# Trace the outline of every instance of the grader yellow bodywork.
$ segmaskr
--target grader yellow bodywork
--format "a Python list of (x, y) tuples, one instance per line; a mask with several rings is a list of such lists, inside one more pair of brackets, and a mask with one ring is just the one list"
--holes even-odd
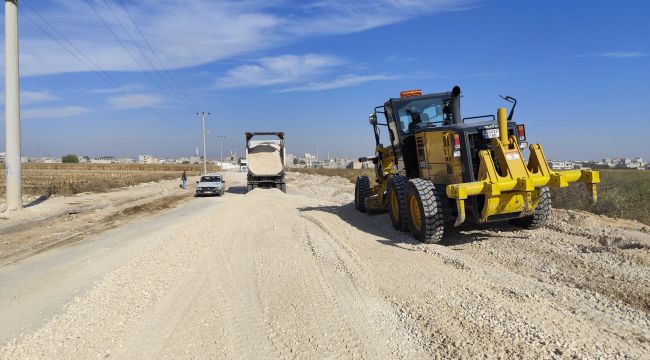
[[(597, 199), (597, 185), (600, 181), (598, 172), (587, 169), (553, 171), (549, 166), (540, 144), (527, 146), (530, 152), (528, 162), (521, 151), (527, 147), (524, 125), (512, 121), (516, 100), (510, 97), (503, 98), (514, 104), (509, 116), (505, 108), (497, 109), (497, 117), (490, 115), (468, 118), (460, 118), (460, 88), (455, 87), (451, 92), (423, 95), (418, 90), (402, 93), (399, 99), (391, 99), (384, 104), (382, 112), (379, 106), (369, 118), (375, 132), (376, 156), (359, 160), (373, 160), (376, 168), (375, 184), (371, 187), (368, 177), (359, 177), (356, 182), (355, 203), (359, 210), (371, 212), (388, 211), (393, 225), (400, 230), (408, 230), (421, 241), (435, 243), (444, 240), (445, 224), (461, 225), (469, 218), (474, 223), (508, 220), (514, 225), (529, 228), (544, 226), (548, 219), (551, 203), (549, 188), (565, 187), (574, 182), (584, 182), (595, 203)], [(378, 126), (387, 126), (391, 146), (381, 146)], [(377, 112), (385, 115), (386, 124), (377, 123)], [(475, 118), (488, 118), (492, 121), (468, 122)]]

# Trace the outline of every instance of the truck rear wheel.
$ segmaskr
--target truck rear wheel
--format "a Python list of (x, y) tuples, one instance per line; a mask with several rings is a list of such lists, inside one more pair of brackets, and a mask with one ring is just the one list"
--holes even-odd
[(436, 195), (435, 187), (433, 183), (427, 180), (419, 179), (411, 179), (406, 185), (406, 199), (408, 210), (408, 226), (411, 233), (414, 237), (424, 243), (435, 244), (439, 243), (443, 241), (445, 225), (444, 224), (444, 215), (441, 201)]
[(286, 184), (282, 183), (284, 184), (280, 184), (279, 187), (279, 189), (284, 193), (286, 193)]
[(362, 212), (366, 212), (367, 211), (365, 203), (366, 198), (369, 197), (371, 192), (369, 178), (366, 176), (358, 176), (355, 183), (355, 205), (356, 209)]
[(249, 192), (253, 190), (254, 189), (254, 185), (250, 184), (248, 184), (247, 187), (247, 192)]
[(387, 191), (389, 214), (392, 224), (397, 230), (404, 231), (408, 231), (407, 210), (405, 199), (405, 191), (406, 177), (395, 175), (389, 181)]
[(538, 205), (532, 215), (516, 219), (512, 219), (509, 221), (512, 225), (526, 229), (535, 229), (545, 227), (548, 223), (552, 207), (550, 188), (544, 187), (539, 190), (539, 200)]

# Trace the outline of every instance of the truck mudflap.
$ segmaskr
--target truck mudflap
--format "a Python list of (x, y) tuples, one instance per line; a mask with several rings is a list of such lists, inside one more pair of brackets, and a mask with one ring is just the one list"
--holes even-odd
[(456, 200), (457, 212), (456, 227), (464, 222), (466, 217), (465, 210), (465, 201), (469, 196), (484, 195), (485, 200), (479, 221), (486, 222), (490, 216), (518, 213), (522, 216), (533, 214), (539, 202), (539, 189), (543, 187), (551, 187), (558, 188), (567, 187), (570, 183), (581, 182), (585, 184), (592, 197), (593, 202), (597, 202), (597, 185), (600, 181), (599, 172), (590, 170), (579, 170), (553, 171), (548, 164), (541, 145), (535, 144), (530, 145), (530, 158), (526, 165), (515, 136), (508, 137), (507, 128), (506, 109), (501, 107), (498, 111), (498, 120), (500, 133), (499, 137), (491, 140), (495, 158), (499, 166), (500, 173), (494, 163), (492, 153), (488, 150), (483, 150), (479, 152), (480, 163), (478, 177), (478, 181), (473, 182), (447, 185), (446, 190), (448, 198)]

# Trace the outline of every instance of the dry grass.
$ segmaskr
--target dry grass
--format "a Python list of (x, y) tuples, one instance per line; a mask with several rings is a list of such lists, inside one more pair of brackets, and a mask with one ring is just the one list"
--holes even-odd
[[(559, 208), (588, 211), (597, 214), (616, 218), (633, 219), (650, 226), (650, 171), (630, 170), (601, 170), (601, 183), (599, 187), (599, 202), (595, 205), (591, 205), (590, 196), (583, 184), (574, 184), (564, 189), (552, 189), (553, 206)], [(360, 175), (367, 175), (372, 179), (374, 175), (374, 169), (353, 170), (349, 169), (291, 169), (295, 171), (304, 173), (343, 177), (353, 182)]]
[[(69, 195), (86, 192), (104, 192), (109, 190), (148, 182), (175, 179), (180, 179), (181, 173), (186, 170), (188, 176), (199, 175), (202, 171), (202, 165), (170, 164), (58, 164), (24, 163), (23, 168), (23, 192), (28, 195)], [(5, 194), (5, 175), (3, 171), (0, 180), (0, 196)], [(217, 171), (218, 167), (210, 166), (208, 171)]]
[(591, 205), (590, 196), (583, 184), (576, 184), (564, 189), (552, 189), (553, 206), (560, 208), (589, 211), (593, 213), (619, 218), (632, 219), (650, 225), (650, 171), (630, 170), (601, 170), (601, 183), (599, 187), (599, 198), (596, 205)]
[(301, 173), (321, 175), (328, 176), (337, 176), (345, 178), (349, 180), (354, 183), (357, 177), (361, 175), (365, 175), (372, 179), (375, 177), (374, 169), (339, 169), (317, 168), (293, 168), (289, 170)]

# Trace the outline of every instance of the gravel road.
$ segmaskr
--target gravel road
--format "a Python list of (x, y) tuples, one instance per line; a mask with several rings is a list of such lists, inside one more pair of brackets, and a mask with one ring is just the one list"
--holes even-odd
[[(507, 226), (464, 228), (453, 232), (447, 245), (423, 245), (392, 229), (386, 214), (370, 216), (358, 213), (350, 203), (353, 186), (345, 179), (289, 173), (288, 192), (258, 189), (244, 195), (243, 174), (226, 173), (230, 191), (222, 198), (196, 198), (151, 219), (141, 219), (96, 236), (0, 268), (0, 320), (12, 314), (12, 323), (0, 322), (0, 338), (7, 342), (0, 350), (1, 359), (50, 358), (128, 358), (295, 359), (333, 358), (408, 359), (441, 358), (647, 358), (650, 351), (650, 230), (638, 223), (612, 220), (578, 212), (555, 211), (551, 228), (528, 232)], [(51, 274), (45, 282), (35, 269), (45, 269)], [(67, 266), (54, 266), (63, 257)]]

